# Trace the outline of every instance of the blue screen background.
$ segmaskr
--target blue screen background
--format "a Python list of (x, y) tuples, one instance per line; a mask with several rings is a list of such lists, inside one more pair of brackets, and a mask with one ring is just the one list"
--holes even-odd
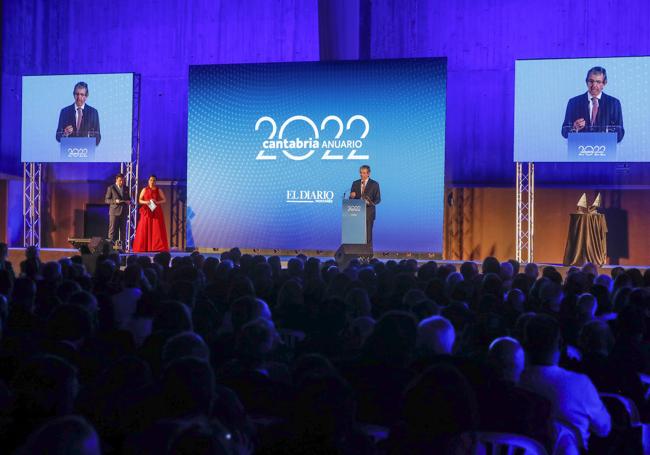
[(22, 85), (21, 162), (56, 162), (63, 161), (60, 157), (60, 145), (55, 138), (61, 108), (74, 104), (73, 89), (77, 82), (84, 81), (89, 85), (89, 96), (86, 103), (98, 111), (101, 134), (101, 141), (95, 152), (94, 162), (126, 162), (131, 161), (133, 94), (133, 73), (121, 74), (91, 74), (32, 76), (23, 76)]
[[(555, 60), (517, 60), (515, 66), (515, 106), (514, 161), (525, 162), (565, 162), (570, 160), (567, 150), (567, 140), (560, 135), (568, 100), (587, 91), (585, 80), (588, 70), (595, 66), (602, 66), (607, 70), (608, 82), (603, 92), (620, 100), (622, 106), (625, 135), (617, 147), (616, 162), (641, 162), (650, 161), (650, 136), (648, 132), (650, 121), (650, 110), (647, 106), (647, 101), (650, 97), (650, 87), (646, 80), (650, 70), (650, 57), (618, 57), (608, 58), (559, 59)], [(593, 162), (603, 161), (597, 157), (592, 157)], [(581, 162), (588, 159), (580, 158)]]
[[(188, 124), (188, 243), (200, 247), (224, 247), (335, 250), (341, 242), (341, 199), (359, 176), (359, 166), (366, 163), (372, 167), (371, 177), (381, 184), (381, 199), (374, 227), (374, 251), (442, 252), (445, 134), (446, 58), (356, 62), (321, 62), (190, 66)], [(371, 156), (368, 160), (322, 160), (323, 149), (303, 161), (288, 160), (278, 149), (275, 161), (256, 160), (262, 141), (268, 137), (271, 127), (266, 123), (255, 132), (256, 121), (263, 116), (273, 117), (279, 128), (285, 120), (295, 115), (308, 116), (318, 127), (327, 115), (337, 115), (344, 123), (355, 114), (365, 115), (371, 127), (358, 153)], [(332, 191), (334, 196), (331, 204), (287, 204), (288, 190)], [(296, 122), (287, 127), (284, 137), (305, 139), (315, 136), (306, 123)], [(340, 139), (359, 139), (364, 127), (357, 121)], [(333, 139), (338, 128), (331, 122), (320, 134), (320, 140)]]

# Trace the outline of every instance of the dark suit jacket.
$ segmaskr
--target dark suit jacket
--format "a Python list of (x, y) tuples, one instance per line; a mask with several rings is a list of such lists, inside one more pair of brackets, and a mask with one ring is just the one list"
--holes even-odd
[(127, 204), (123, 202), (116, 204), (114, 199), (126, 200), (130, 200), (130, 196), (129, 189), (125, 183), (122, 187), (123, 192), (121, 196), (116, 185), (112, 183), (107, 189), (105, 197), (105, 203), (110, 205), (109, 211), (109, 215), (116, 216), (122, 215), (123, 210), (127, 210)]
[(74, 131), (69, 136), (76, 137), (94, 136), (96, 139), (96, 144), (98, 145), (101, 139), (99, 118), (97, 110), (87, 104), (84, 105), (82, 120), (79, 130), (76, 127), (76, 108), (75, 103), (71, 105), (63, 108), (60, 113), (56, 135), (56, 139), (59, 143), (63, 135), (63, 131), (67, 125), (72, 125)]
[[(367, 204), (366, 214), (368, 219), (374, 220), (376, 215), (376, 210), (375, 206), (381, 202), (380, 187), (378, 182), (369, 178), (364, 191), (364, 199), (370, 200), (373, 204)], [(355, 193), (355, 197), (350, 199), (361, 199), (361, 179), (353, 181), (350, 193)]]
[(551, 428), (552, 417), (551, 412), (552, 406), (549, 400), (541, 396), (517, 386), (513, 383), (499, 379), (479, 388), (477, 395), (481, 426), (481, 430), (486, 431), (521, 434), (532, 438), (543, 444), (548, 448), (552, 447)]
[(600, 99), (596, 121), (593, 127), (590, 126), (589, 103), (589, 99), (586, 92), (569, 100), (567, 106), (564, 121), (562, 127), (562, 136), (567, 138), (573, 126), (574, 121), (580, 118), (585, 119), (587, 125), (579, 132), (600, 131), (604, 131), (604, 127), (609, 127), (608, 130), (617, 132), (617, 141), (620, 142), (623, 138), (625, 132), (623, 126), (623, 120), (621, 104), (618, 99), (603, 93)]

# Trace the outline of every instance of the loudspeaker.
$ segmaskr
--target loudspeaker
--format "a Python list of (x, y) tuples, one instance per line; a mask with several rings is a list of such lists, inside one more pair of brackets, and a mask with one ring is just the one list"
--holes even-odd
[(109, 212), (106, 204), (86, 204), (84, 215), (84, 238), (100, 237), (104, 238), (107, 236), (109, 221)]
[(94, 274), (96, 266), (96, 260), (99, 255), (109, 255), (113, 250), (113, 245), (110, 240), (99, 237), (94, 237), (89, 239), (69, 238), (68, 241), (81, 252), (82, 261), (89, 273)]
[(345, 269), (352, 259), (357, 259), (362, 257), (367, 258), (371, 258), (373, 254), (372, 246), (368, 244), (341, 244), (341, 245), (336, 252), (334, 258), (341, 269)]
[(98, 255), (102, 254), (107, 255), (111, 253), (113, 248), (112, 247), (112, 241), (109, 240), (102, 237), (92, 237), (89, 242), (88, 247), (90, 251), (93, 255)]

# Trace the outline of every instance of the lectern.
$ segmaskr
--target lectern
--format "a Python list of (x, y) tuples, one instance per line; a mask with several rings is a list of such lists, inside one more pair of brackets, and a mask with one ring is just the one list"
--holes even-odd
[(366, 223), (366, 206), (365, 201), (359, 199), (344, 199), (342, 205), (342, 244), (366, 244), (367, 240)]
[(95, 137), (61, 137), (60, 146), (60, 161), (65, 162), (83, 162), (94, 161), (96, 142)]
[(569, 161), (588, 161), (592, 162), (605, 161), (616, 161), (617, 151), (617, 132), (613, 131), (600, 131), (596, 132), (572, 132), (568, 134), (568, 151)]
[(342, 215), (341, 220), (342, 236), (341, 245), (335, 254), (335, 258), (341, 268), (345, 268), (351, 259), (362, 257), (372, 257), (372, 249), (371, 245), (367, 244), (366, 217), (366, 204), (364, 200), (358, 199), (344, 199), (342, 202)]

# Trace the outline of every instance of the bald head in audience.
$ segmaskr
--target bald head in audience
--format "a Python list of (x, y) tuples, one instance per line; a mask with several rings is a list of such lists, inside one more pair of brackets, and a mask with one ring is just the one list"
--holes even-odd
[(432, 316), (421, 321), (418, 326), (417, 333), (417, 344), (418, 348), (430, 351), (436, 354), (451, 354), (455, 340), (455, 332), (451, 323), (443, 317), (439, 316)]
[(516, 339), (509, 337), (501, 337), (496, 339), (490, 344), (488, 356), (488, 362), (499, 379), (512, 382), (518, 384), (520, 377), (525, 365), (525, 357), (523, 348)]

